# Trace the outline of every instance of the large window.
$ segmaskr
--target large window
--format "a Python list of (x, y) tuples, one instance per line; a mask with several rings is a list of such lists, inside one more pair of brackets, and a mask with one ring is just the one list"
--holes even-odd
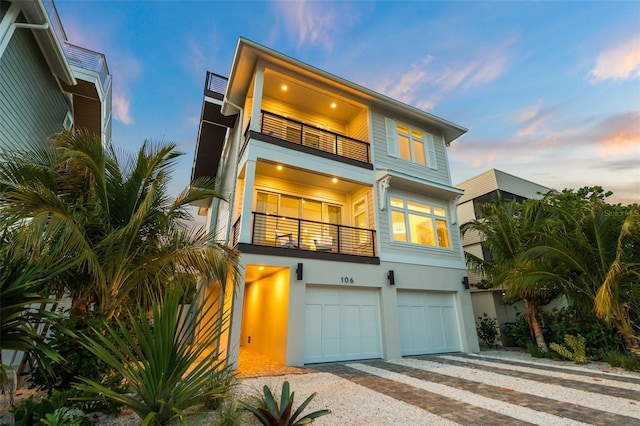
[(433, 135), (420, 129), (401, 123), (396, 123), (393, 119), (386, 118), (385, 120), (389, 155), (408, 161), (427, 166), (433, 169), (437, 169), (437, 160)]
[(390, 205), (393, 241), (408, 242), (414, 244), (445, 248), (450, 248), (450, 240), (446, 212), (445, 208), (422, 202), (419, 202), (397, 197), (390, 197)]

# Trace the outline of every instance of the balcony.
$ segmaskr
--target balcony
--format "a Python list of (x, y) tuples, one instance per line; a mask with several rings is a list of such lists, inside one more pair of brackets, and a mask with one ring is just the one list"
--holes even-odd
[(240, 233), (240, 217), (234, 224), (231, 235), (232, 245), (239, 248), (241, 252), (250, 252), (292, 257), (301, 257), (375, 264), (379, 264), (379, 260), (376, 254), (375, 239), (375, 230), (318, 222), (256, 212), (252, 212), (251, 239), (250, 245), (239, 243)]
[(247, 130), (241, 154), (251, 138), (256, 139), (320, 156), (362, 167), (372, 169), (370, 161), (370, 145), (365, 142), (343, 135), (316, 127), (263, 110), (260, 115), (260, 132), (258, 133)]

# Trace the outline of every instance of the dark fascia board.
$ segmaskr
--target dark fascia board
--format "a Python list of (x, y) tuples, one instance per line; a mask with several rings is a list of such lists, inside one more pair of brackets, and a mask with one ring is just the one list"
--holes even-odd
[(373, 257), (327, 252), (309, 251), (293, 248), (286, 248), (266, 246), (255, 245), (244, 243), (240, 243), (235, 247), (242, 253), (247, 253), (265, 255), (280, 256), (301, 259), (303, 258), (344, 262), (364, 264), (380, 265), (380, 257)]
[(46, 23), (50, 26), (45, 30), (36, 30), (32, 31), (52, 72), (65, 83), (72, 86), (76, 85), (77, 83), (67, 59), (60, 41), (59, 41), (42, 0), (19, 2), (23, 13), (30, 24), (42, 24)]
[[(317, 80), (321, 80), (330, 85), (348, 91), (353, 95), (383, 110), (395, 113), (402, 117), (407, 117), (424, 122), (432, 126), (442, 129), (447, 145), (465, 133), (468, 129), (404, 103), (339, 77), (261, 45), (240, 36), (236, 49), (229, 77), (229, 83), (224, 97), (236, 105), (242, 104), (253, 75), (258, 59), (263, 59), (267, 62), (271, 62), (283, 67), (305, 75)], [(222, 111), (227, 112), (225, 106)]]

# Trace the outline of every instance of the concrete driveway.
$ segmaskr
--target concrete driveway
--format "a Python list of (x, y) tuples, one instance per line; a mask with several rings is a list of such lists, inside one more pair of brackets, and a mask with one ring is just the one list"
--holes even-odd
[(331, 415), (319, 418), (314, 425), (422, 425), (433, 424), (492, 425), (501, 424), (576, 425), (583, 424), (606, 425), (640, 425), (640, 375), (608, 368), (607, 364), (597, 363), (581, 366), (570, 363), (535, 359), (523, 354), (493, 351), (478, 355), (458, 354), (413, 357), (392, 361), (377, 360), (315, 365), (308, 374), (256, 378), (243, 380), (243, 386), (256, 387), (266, 384), (276, 388), (285, 380), (289, 381), (299, 404), (310, 392), (318, 393), (309, 409), (329, 408), (333, 411)]

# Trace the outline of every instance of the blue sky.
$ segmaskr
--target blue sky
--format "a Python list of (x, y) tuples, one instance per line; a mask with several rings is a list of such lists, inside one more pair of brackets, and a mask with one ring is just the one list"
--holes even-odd
[(425, 110), (470, 129), (448, 149), (454, 185), (492, 167), (556, 189), (598, 185), (614, 192), (611, 202), (640, 202), (640, 1), (552, 1), (342, 2), (298, 1), (265, 2), (253, 1), (55, 1), (70, 42), (105, 53), (114, 82), (113, 144), (135, 151), (145, 139), (174, 141), (185, 154), (177, 168), (172, 189), (175, 193), (188, 186), (207, 70), (228, 75), (238, 37), (243, 36), (292, 57)]

